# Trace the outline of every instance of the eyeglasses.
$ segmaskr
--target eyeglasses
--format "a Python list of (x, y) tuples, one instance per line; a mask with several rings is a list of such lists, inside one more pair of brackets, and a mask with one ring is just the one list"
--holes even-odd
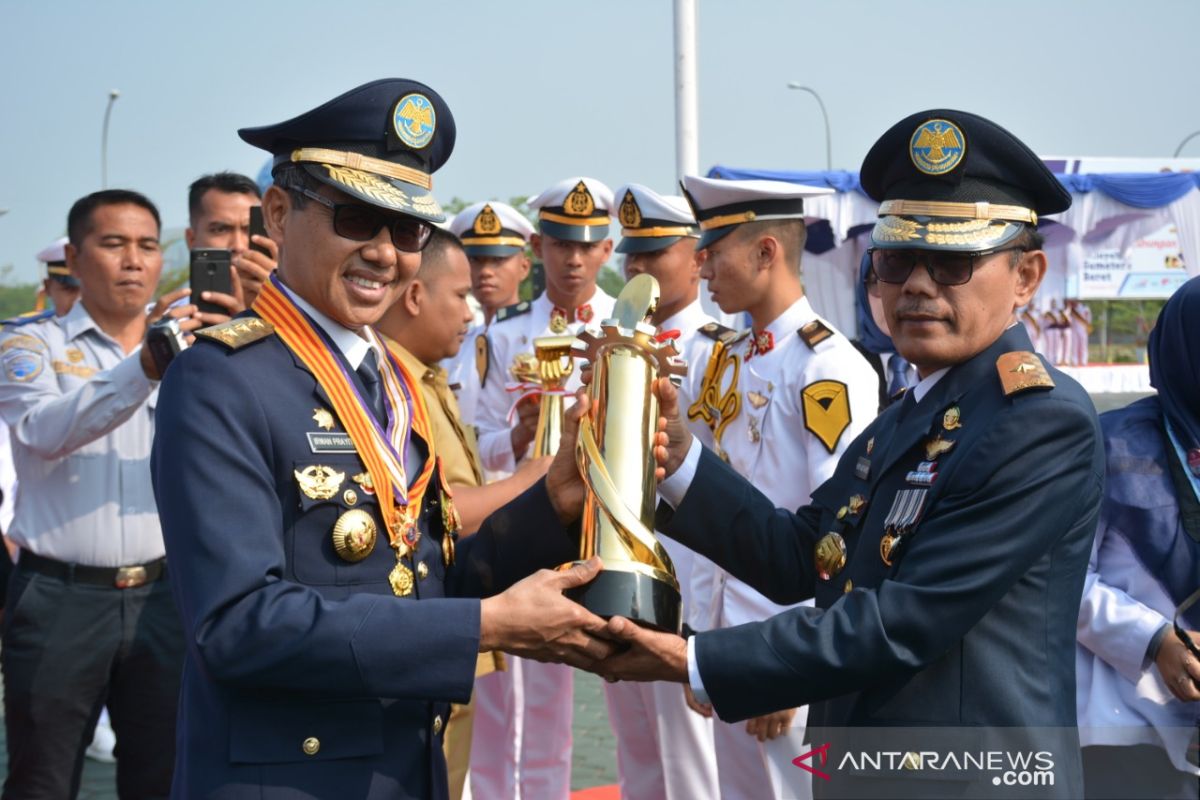
[(392, 241), (397, 250), (404, 252), (420, 252), (428, 243), (432, 234), (432, 225), (407, 215), (388, 213), (360, 203), (341, 204), (306, 188), (300, 187), (293, 190), (333, 210), (333, 228), (335, 233), (344, 238), (355, 241), (371, 241), (385, 226), (390, 230)]
[(969, 283), (978, 260), (1001, 253), (1016, 251), (1027, 252), (1027, 248), (1015, 246), (967, 253), (933, 250), (900, 249), (896, 250), (872, 248), (870, 252), (872, 270), (879, 281), (894, 284), (902, 284), (906, 282), (918, 262), (922, 263), (933, 281), (941, 285), (954, 286)]

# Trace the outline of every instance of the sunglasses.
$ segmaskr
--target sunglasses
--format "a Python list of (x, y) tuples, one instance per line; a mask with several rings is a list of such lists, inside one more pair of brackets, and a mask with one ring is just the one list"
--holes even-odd
[(432, 234), (432, 225), (407, 215), (389, 213), (361, 203), (336, 203), (324, 196), (306, 188), (293, 189), (332, 210), (334, 232), (344, 238), (354, 241), (371, 241), (385, 226), (390, 230), (392, 241), (396, 249), (403, 252), (420, 252), (428, 243)]
[(1200, 660), (1200, 650), (1184, 628), (1181, 621), (1182, 617), (1200, 600), (1200, 590), (1190, 595), (1176, 610), (1173, 620), (1174, 633), (1193, 656)]
[[(1015, 251), (1027, 252), (1027, 248), (1016, 246), (968, 253), (931, 250), (901, 249), (897, 250), (870, 248), (871, 269), (878, 281), (894, 284), (904, 284), (918, 263), (922, 263), (931, 279), (940, 285), (955, 286), (967, 283), (971, 278), (978, 261), (996, 254)], [(868, 279), (868, 288), (872, 287)]]

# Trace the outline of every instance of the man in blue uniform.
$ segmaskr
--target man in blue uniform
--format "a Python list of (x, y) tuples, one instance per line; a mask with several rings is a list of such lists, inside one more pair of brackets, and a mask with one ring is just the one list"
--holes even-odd
[[(1102, 490), (1103, 456), (1094, 408), (1082, 388), (1037, 357), (1014, 313), (1033, 296), (1046, 270), (1036, 218), (1068, 208), (1069, 196), (1029, 148), (994, 123), (963, 111), (933, 110), (908, 117), (887, 131), (868, 153), (860, 173), (864, 190), (882, 205), (873, 234), (872, 262), (896, 350), (917, 367), (921, 381), (852, 441), (832, 477), (813, 492), (811, 503), (794, 513), (779, 509), (711, 453), (695, 444), (678, 419), (671, 389), (661, 388), (668, 423), (661, 494), (674, 511), (663, 514), (658, 527), (782, 604), (814, 596), (817, 608), (794, 608), (765, 621), (697, 634), (688, 640), (643, 630), (617, 617), (609, 630), (633, 643), (632, 649), (600, 666), (606, 678), (686, 681), (728, 721), (810, 703), (810, 752), (796, 754), (796, 769), (813, 773), (814, 793), (824, 796), (978, 796), (1026, 778), (991, 769), (1010, 755), (1045, 753), (1033, 762), (1038, 796), (1079, 797), (1081, 790), (1075, 708), (1074, 640), (1077, 613)], [(878, 758), (880, 751), (899, 752), (901, 759)]]
[[(385, 349), (371, 328), (420, 267), (420, 252), (443, 213), (431, 193), (431, 174), (449, 157), (455, 138), (454, 118), (438, 93), (415, 81), (392, 79), (365, 84), (287, 122), (240, 131), (242, 138), (275, 154), (274, 183), (262, 199), (267, 229), (281, 247), (277, 274), (264, 285), (252, 311), (206, 332), (172, 364), (161, 391), (152, 467), (172, 578), (188, 649), (181, 689), (174, 797), (268, 797), (445, 798), (447, 789), (441, 738), (450, 703), (468, 701), (478, 652), (497, 649), (584, 666), (610, 649), (583, 631), (603, 629), (603, 622), (562, 597), (562, 589), (594, 577), (597, 564), (564, 572), (532, 571), (568, 561), (578, 550), (546, 503), (546, 484), (540, 484), (456, 547), (457, 518), (450, 491), (441, 477), (418, 384)], [(570, 447), (548, 483), (573, 466)]]

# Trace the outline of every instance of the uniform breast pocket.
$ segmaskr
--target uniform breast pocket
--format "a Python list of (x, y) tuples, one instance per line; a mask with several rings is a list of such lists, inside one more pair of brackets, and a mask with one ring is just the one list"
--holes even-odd
[(293, 478), (297, 493), (297, 505), (290, 538), (290, 559), (297, 581), (313, 585), (350, 585), (386, 582), (387, 573), (394, 561), (380, 513), (377, 496), (364, 466), (355, 458), (334, 459), (326, 455), (320, 460), (297, 461), (294, 465)]

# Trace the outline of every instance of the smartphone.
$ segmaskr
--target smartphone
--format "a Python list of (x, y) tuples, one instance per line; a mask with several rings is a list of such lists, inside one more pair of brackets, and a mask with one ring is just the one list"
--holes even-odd
[(262, 210), (261, 206), (255, 206), (250, 208), (250, 221), (249, 234), (251, 238), (250, 243), (250, 248), (255, 251), (265, 255), (269, 256), (270, 254), (266, 247), (253, 243), (253, 236), (262, 236), (266, 238), (267, 234), (263, 220)]
[(228, 314), (229, 309), (201, 299), (201, 293), (205, 291), (214, 291), (232, 295), (231, 264), (231, 251), (226, 249), (196, 249), (191, 251), (190, 274), (191, 302), (197, 305), (201, 312)]

